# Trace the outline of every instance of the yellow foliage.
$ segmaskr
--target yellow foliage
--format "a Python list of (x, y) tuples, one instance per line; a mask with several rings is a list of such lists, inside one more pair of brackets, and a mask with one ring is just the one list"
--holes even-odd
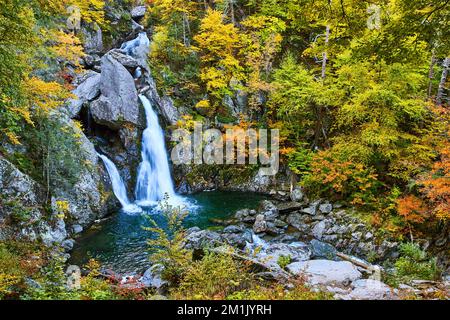
[(25, 81), (25, 89), (26, 87), (30, 107), (38, 107), (38, 112), (42, 112), (46, 113), (59, 107), (64, 103), (64, 100), (74, 96), (69, 92), (61, 85), (55, 82), (46, 82), (36, 77), (32, 77)]
[(78, 67), (80, 67), (79, 59), (86, 55), (84, 54), (82, 44), (78, 37), (70, 33), (66, 33), (62, 31), (56, 31), (54, 34), (55, 44), (50, 48), (53, 53), (57, 56), (69, 62)]

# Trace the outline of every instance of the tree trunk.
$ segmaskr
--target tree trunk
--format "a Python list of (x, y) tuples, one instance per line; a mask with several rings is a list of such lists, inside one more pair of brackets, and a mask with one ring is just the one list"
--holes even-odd
[(443, 63), (443, 68), (441, 80), (439, 85), (438, 92), (436, 97), (436, 101), (438, 105), (442, 105), (445, 94), (445, 86), (448, 75), (448, 71), (450, 66), (450, 57), (446, 57)]
[[(326, 75), (326, 71), (327, 59), (327, 52), (325, 49), (323, 53), (322, 68), (322, 79), (325, 79)], [(326, 26), (325, 43), (325, 47), (329, 46), (328, 45), (330, 32), (330, 26), (328, 25)]]
[(233, 1), (235, 0), (229, 0), (230, 9), (232, 24), (235, 25), (235, 21), (234, 8)]

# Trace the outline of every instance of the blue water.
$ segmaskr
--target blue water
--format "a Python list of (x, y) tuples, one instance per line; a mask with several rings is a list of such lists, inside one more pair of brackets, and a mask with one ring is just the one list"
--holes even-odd
[[(153, 237), (151, 233), (143, 229), (144, 226), (150, 226), (149, 218), (153, 219), (158, 225), (164, 227), (164, 221), (163, 216), (148, 207), (145, 214), (131, 215), (120, 211), (101, 225), (97, 225), (77, 239), (77, 243), (73, 251), (69, 264), (84, 265), (90, 258), (94, 258), (102, 263), (105, 268), (121, 273), (141, 272), (149, 267), (147, 238)], [(211, 191), (185, 197), (193, 206), (185, 220), (185, 227), (199, 226), (201, 229), (217, 226), (217, 220), (227, 220), (238, 210), (244, 208), (256, 208), (261, 200), (266, 197), (252, 193)]]

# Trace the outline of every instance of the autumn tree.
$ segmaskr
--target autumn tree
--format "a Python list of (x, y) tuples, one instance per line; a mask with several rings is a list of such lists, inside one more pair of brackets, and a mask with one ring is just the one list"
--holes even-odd
[(239, 81), (244, 79), (242, 66), (236, 56), (238, 50), (241, 46), (237, 28), (231, 24), (224, 23), (221, 13), (217, 11), (209, 9), (204, 19), (202, 19), (199, 32), (194, 38), (196, 45), (196, 49), (200, 53), (201, 65), (200, 78), (205, 85), (209, 98), (203, 101), (202, 107), (210, 107), (214, 109), (220, 105), (223, 98), (228, 94), (232, 94), (233, 88), (229, 88), (231, 80)]

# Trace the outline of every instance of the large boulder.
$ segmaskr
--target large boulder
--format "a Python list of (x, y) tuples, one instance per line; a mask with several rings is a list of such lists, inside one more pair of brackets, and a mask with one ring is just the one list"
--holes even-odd
[(362, 275), (352, 263), (345, 261), (338, 262), (329, 260), (308, 260), (310, 261), (299, 262), (295, 262), (288, 265), (287, 268), (293, 275), (303, 275), (307, 277), (307, 282), (312, 285), (347, 285), (356, 280), (360, 279)]
[(100, 84), (101, 76), (98, 72), (90, 71), (80, 77), (79, 81), (80, 83), (77, 87), (72, 93), (77, 97), (73, 99), (69, 99), (68, 104), (66, 110), (70, 118), (76, 117), (79, 113), (84, 103), (91, 101), (98, 97), (100, 93)]
[(102, 69), (100, 83), (100, 87), (101, 95), (99, 99), (91, 103), (90, 109), (93, 118), (96, 123), (107, 126), (111, 129), (116, 130), (120, 128), (126, 123), (134, 125), (138, 125), (139, 121), (139, 109), (138, 96), (133, 77), (127, 69), (118, 61), (114, 58), (112, 54), (106, 54), (102, 59)]
[(258, 234), (258, 233), (262, 233), (266, 231), (267, 231), (267, 221), (265, 220), (265, 216), (262, 214), (258, 214), (255, 219), (255, 221), (253, 227), (253, 231)]

